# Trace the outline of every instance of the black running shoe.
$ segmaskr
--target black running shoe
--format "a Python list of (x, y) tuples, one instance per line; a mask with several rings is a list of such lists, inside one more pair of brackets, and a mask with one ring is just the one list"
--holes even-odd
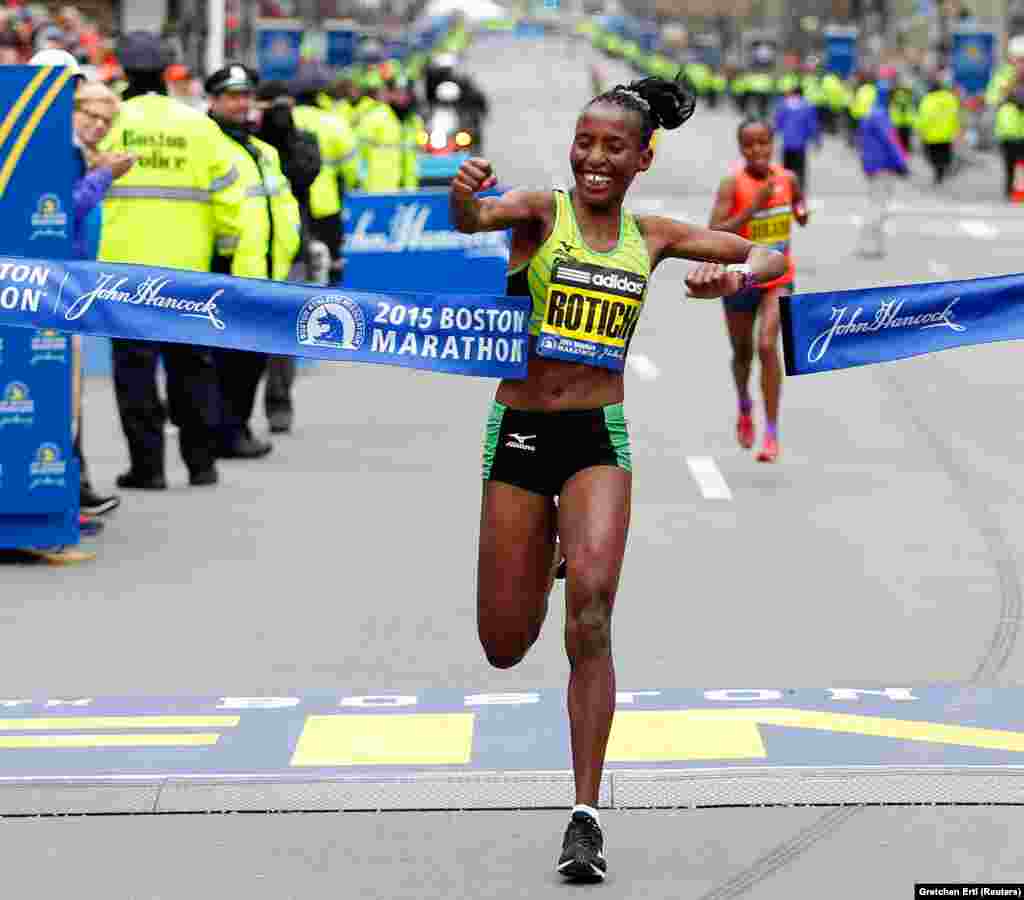
[(80, 512), (90, 516), (100, 516), (120, 506), (120, 498), (115, 495), (107, 496), (101, 496), (95, 493), (90, 486), (83, 485), (80, 490)]
[(603, 836), (600, 827), (592, 817), (584, 812), (576, 812), (572, 816), (564, 837), (563, 848), (557, 867), (559, 873), (571, 880), (582, 882), (593, 882), (602, 881), (606, 875), (607, 866), (603, 853)]

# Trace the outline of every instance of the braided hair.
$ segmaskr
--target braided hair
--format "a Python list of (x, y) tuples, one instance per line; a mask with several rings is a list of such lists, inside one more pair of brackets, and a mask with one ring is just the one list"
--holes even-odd
[(680, 73), (673, 81), (651, 76), (625, 85), (618, 85), (593, 99), (588, 106), (598, 103), (614, 105), (636, 112), (641, 118), (641, 145), (646, 148), (657, 128), (674, 129), (679, 127), (692, 116), (696, 108), (696, 96)]

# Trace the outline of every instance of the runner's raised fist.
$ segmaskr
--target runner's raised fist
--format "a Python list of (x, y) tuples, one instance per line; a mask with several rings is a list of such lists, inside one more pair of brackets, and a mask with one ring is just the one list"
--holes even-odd
[(493, 187), (496, 183), (496, 176), (490, 161), (475, 157), (466, 160), (461, 165), (452, 183), (452, 189), (461, 192), (471, 194)]

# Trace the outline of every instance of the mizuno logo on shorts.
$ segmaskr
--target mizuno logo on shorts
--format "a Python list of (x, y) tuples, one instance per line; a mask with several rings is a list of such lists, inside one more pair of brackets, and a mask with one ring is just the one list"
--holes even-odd
[(507, 441), (505, 445), (508, 448), (525, 450), (535, 452), (537, 448), (526, 443), (537, 438), (536, 434), (525, 435), (516, 433), (511, 433), (507, 436), (512, 440)]

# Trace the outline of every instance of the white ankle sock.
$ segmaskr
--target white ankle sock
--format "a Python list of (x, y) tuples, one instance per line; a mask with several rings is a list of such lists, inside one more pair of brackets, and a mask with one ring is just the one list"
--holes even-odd
[(590, 816), (599, 826), (600, 824), (598, 810), (590, 806), (582, 804), (576, 804), (572, 809), (572, 814), (578, 812), (582, 812)]

